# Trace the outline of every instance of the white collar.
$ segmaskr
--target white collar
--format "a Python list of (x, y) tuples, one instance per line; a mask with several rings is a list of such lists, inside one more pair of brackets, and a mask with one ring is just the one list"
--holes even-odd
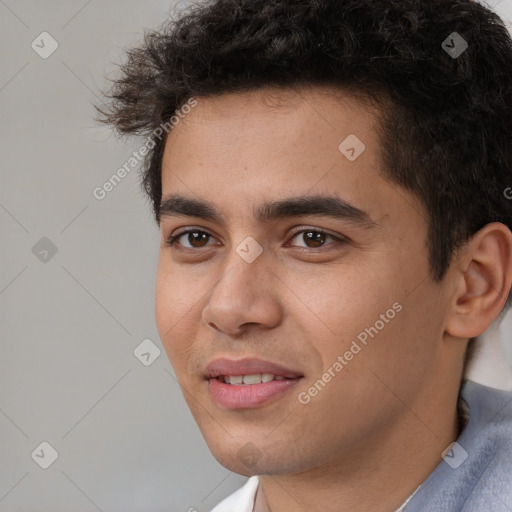
[[(253, 512), (254, 507), (254, 503), (259, 482), (258, 476), (251, 476), (242, 487), (229, 496), (215, 507), (211, 512)], [(403, 512), (406, 506), (421, 486), (414, 491), (414, 492), (395, 512)]]

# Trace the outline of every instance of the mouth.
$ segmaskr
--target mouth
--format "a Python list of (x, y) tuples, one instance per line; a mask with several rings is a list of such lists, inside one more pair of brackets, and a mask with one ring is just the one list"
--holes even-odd
[(205, 377), (208, 382), (209, 393), (212, 400), (223, 409), (232, 410), (254, 409), (283, 396), (300, 382), (305, 377), (299, 372), (271, 362), (253, 358), (240, 360), (218, 359), (211, 362), (206, 368)]
[(285, 379), (292, 380), (280, 375), (275, 375), (268, 373), (262, 373), (264, 374), (240, 375), (223, 375), (216, 378), (220, 381), (232, 385), (251, 385), (270, 382), (274, 381), (274, 380), (278, 381), (287, 380)]

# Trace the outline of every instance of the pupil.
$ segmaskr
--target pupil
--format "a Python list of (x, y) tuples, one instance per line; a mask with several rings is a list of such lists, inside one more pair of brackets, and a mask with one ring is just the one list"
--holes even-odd
[(199, 240), (192, 237), (200, 236), (204, 241), (206, 239), (207, 235), (206, 233), (195, 232), (191, 232), (190, 234), (189, 232), (189, 242), (190, 242), (192, 246), (196, 246), (201, 247), (201, 245), (193, 245)]
[(308, 237), (307, 241), (312, 243), (317, 244), (313, 246), (315, 247), (321, 246), (324, 240), (325, 235), (324, 233), (316, 232), (308, 232), (304, 234)]

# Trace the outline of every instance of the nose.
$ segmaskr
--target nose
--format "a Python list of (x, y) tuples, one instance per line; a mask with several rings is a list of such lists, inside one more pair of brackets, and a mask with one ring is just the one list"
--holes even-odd
[(233, 249), (233, 253), (229, 260), (225, 270), (211, 291), (210, 296), (202, 312), (202, 321), (211, 328), (233, 337), (241, 336), (250, 326), (270, 329), (276, 327), (282, 320), (283, 307), (275, 283), (280, 281), (275, 278), (276, 269), (271, 268), (263, 252), (255, 261), (248, 263)]

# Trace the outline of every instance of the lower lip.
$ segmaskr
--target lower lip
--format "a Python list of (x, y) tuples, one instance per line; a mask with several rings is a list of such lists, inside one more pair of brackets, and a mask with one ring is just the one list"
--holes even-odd
[(288, 391), (300, 381), (300, 378), (282, 380), (250, 385), (233, 385), (222, 382), (214, 377), (209, 380), (209, 391), (211, 396), (216, 403), (222, 407), (230, 410), (251, 409), (256, 408), (277, 397)]

